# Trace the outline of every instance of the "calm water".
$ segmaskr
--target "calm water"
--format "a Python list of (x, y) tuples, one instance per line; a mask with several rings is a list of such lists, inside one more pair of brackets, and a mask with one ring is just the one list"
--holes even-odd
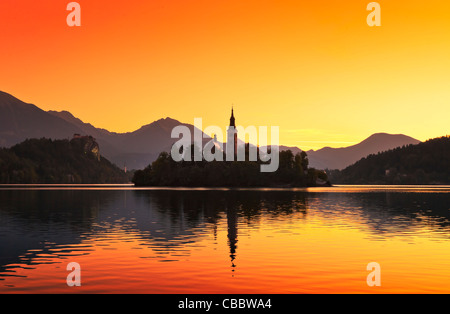
[[(239, 190), (217, 189), (137, 189), (121, 186), (76, 186), (4, 187), (0, 188), (0, 293), (274, 293), (450, 293), (450, 187), (419, 187), (353, 186), (291, 190), (255, 189)], [(81, 265), (81, 287), (68, 287), (66, 265), (75, 261)], [(367, 287), (368, 262), (378, 262), (381, 267), (381, 287)]]

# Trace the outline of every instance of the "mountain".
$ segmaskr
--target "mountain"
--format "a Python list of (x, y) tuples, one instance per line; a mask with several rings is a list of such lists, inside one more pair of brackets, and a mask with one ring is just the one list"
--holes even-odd
[[(102, 154), (108, 158), (113, 162), (120, 166), (126, 165), (130, 169), (143, 169), (156, 159), (162, 151), (170, 152), (172, 146), (178, 139), (171, 138), (172, 129), (179, 125), (188, 127), (192, 135), (194, 134), (194, 126), (189, 124), (185, 124), (170, 118), (160, 119), (133, 132), (125, 133), (118, 133), (110, 132), (104, 129), (96, 128), (90, 124), (86, 123), (75, 117), (70, 113), (66, 111), (59, 112), (53, 111), (49, 111), (50, 114), (59, 117), (81, 129), (84, 134), (89, 134), (96, 138), (102, 150)], [(204, 141), (210, 140), (210, 137), (206, 137)]]
[(329, 172), (331, 180), (333, 184), (450, 184), (450, 141), (450, 136), (432, 139), (422, 143), (400, 147), (395, 149), (376, 154), (369, 155), (341, 171), (337, 170)]
[[(142, 127), (134, 132), (126, 133), (116, 133), (94, 127), (93, 125), (86, 123), (75, 117), (70, 112), (64, 111), (60, 112), (54, 111), (49, 111), (49, 113), (66, 121), (76, 126), (81, 130), (83, 134), (89, 134), (96, 138), (102, 150), (102, 154), (118, 165), (122, 166), (126, 165), (130, 169), (140, 169), (146, 167), (149, 163), (157, 158), (160, 152), (170, 150), (171, 146), (176, 140), (171, 138), (171, 131), (175, 126), (184, 124), (176, 120), (168, 118), (159, 120)], [(187, 126), (193, 130), (193, 126)]]
[[(165, 118), (144, 126), (134, 132), (119, 134), (113, 139), (113, 143), (125, 151), (124, 152), (115, 156), (112, 160), (119, 163), (121, 159), (129, 165), (129, 168), (142, 169), (147, 166), (158, 157), (161, 152), (170, 152), (172, 146), (178, 139), (171, 138), (171, 131), (177, 126), (186, 126), (190, 131), (193, 138), (195, 126), (183, 123), (170, 118)], [(211, 140), (210, 136), (205, 136), (200, 130), (200, 133), (206, 138), (203, 138), (203, 142)]]
[(108, 131), (108, 130), (97, 128), (92, 125), (88, 123), (85, 123), (79, 119), (73, 116), (70, 112), (66, 111), (56, 112), (58, 111), (48, 111), (48, 113), (55, 117), (59, 118), (76, 127), (80, 130), (78, 133), (81, 134), (93, 136), (99, 144), (101, 148), (103, 155), (118, 165), (122, 166), (124, 164), (117, 163), (117, 160), (113, 160), (115, 156), (118, 156), (124, 152), (114, 143), (113, 139), (119, 135)]
[(311, 150), (307, 152), (310, 162), (310, 166), (320, 169), (342, 169), (371, 154), (375, 154), (381, 152), (406, 145), (421, 143), (420, 141), (408, 136), (400, 134), (375, 133), (366, 139), (358, 144), (352, 146), (341, 148), (334, 148), (326, 147), (316, 151)]
[[(9, 147), (30, 138), (71, 139), (74, 134), (89, 135), (93, 136), (99, 144), (102, 155), (120, 167), (127, 166), (128, 169), (143, 169), (156, 159), (161, 151), (169, 152), (173, 143), (179, 139), (171, 139), (171, 132), (174, 127), (180, 125), (187, 126), (193, 135), (195, 126), (169, 118), (161, 119), (142, 127), (134, 132), (122, 133), (115, 133), (104, 129), (98, 128), (75, 117), (68, 111), (44, 111), (34, 105), (25, 103), (6, 93), (0, 91), (0, 146)], [(307, 151), (310, 166), (319, 169), (342, 169), (354, 163), (365, 156), (405, 145), (420, 143), (416, 139), (403, 135), (395, 135), (379, 133), (371, 136), (359, 144), (343, 148), (332, 148), (328, 147), (315, 151)], [(294, 154), (302, 150), (297, 147), (280, 146), (280, 150), (291, 150)], [(204, 143), (211, 138), (205, 137)]]
[[(310, 166), (317, 169), (342, 169), (371, 154), (375, 154), (381, 152), (406, 145), (421, 143), (419, 141), (406, 135), (398, 134), (376, 133), (356, 145), (340, 148), (334, 148), (326, 147), (316, 151), (312, 150), (306, 151)], [(294, 155), (302, 151), (299, 147), (280, 146), (278, 150), (283, 151), (291, 150)]]
[[(10, 147), (30, 138), (69, 139), (75, 134), (94, 136), (99, 145), (102, 155), (120, 167), (126, 165), (128, 169), (143, 169), (158, 157), (159, 153), (163, 151), (170, 151), (172, 144), (178, 140), (171, 138), (171, 132), (174, 127), (180, 125), (188, 127), (192, 135), (194, 134), (194, 125), (186, 124), (170, 118), (161, 119), (142, 127), (134, 132), (122, 133), (115, 133), (104, 129), (98, 128), (75, 117), (68, 111), (44, 111), (34, 105), (26, 103), (4, 92), (0, 92), (0, 147)], [(209, 136), (205, 136), (203, 142), (211, 140)]]
[(73, 134), (82, 132), (78, 127), (50, 114), (31, 104), (27, 104), (8, 94), (0, 91), (0, 146), (9, 147), (23, 141), (28, 138), (40, 138), (44, 137), (53, 139), (60, 138), (71, 138)]

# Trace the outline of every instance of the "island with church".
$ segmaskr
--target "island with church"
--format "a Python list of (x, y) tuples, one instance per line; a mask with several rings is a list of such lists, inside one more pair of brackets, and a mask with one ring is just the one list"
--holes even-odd
[[(222, 148), (223, 159), (210, 161), (204, 159), (196, 161), (192, 157), (187, 160), (175, 161), (170, 152), (161, 152), (156, 160), (142, 170), (135, 171), (132, 181), (136, 186), (143, 187), (147, 186), (172, 187), (278, 187), (282, 188), (299, 187), (332, 186), (325, 171), (309, 167), (308, 155), (304, 151), (294, 154), (291, 150), (279, 151), (279, 164), (277, 170), (272, 172), (261, 172), (261, 165), (268, 162), (260, 159), (259, 147), (251, 147), (249, 143), (242, 143), (246, 158), (242, 161), (238, 160), (227, 161), (226, 150)], [(233, 145), (235, 155), (238, 150), (238, 137), (233, 108), (227, 132), (227, 143), (223, 145)], [(258, 152), (256, 160), (250, 160), (249, 155), (251, 149), (256, 149)], [(190, 151), (193, 156), (196, 147), (192, 142)], [(212, 149), (220, 149), (218, 146)]]

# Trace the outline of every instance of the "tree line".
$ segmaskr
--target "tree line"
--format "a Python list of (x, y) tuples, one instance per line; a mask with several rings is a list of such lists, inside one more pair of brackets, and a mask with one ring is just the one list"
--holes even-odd
[[(200, 161), (182, 161), (178, 162), (174, 161), (170, 154), (166, 152), (162, 152), (157, 159), (143, 170), (137, 170), (134, 174), (132, 181), (136, 186), (167, 186), (208, 187), (298, 187), (315, 186), (319, 184), (329, 185), (327, 174), (323, 171), (317, 170), (308, 166), (309, 163), (306, 152), (297, 153), (295, 156), (290, 150), (279, 152), (279, 167), (277, 171), (273, 172), (260, 172), (260, 165), (264, 162), (259, 159), (256, 161), (248, 161), (249, 148), (247, 144), (245, 161), (214, 161), (208, 162), (203, 159)], [(191, 148), (192, 153), (195, 148)]]
[(43, 138), (41, 139), (29, 139), (10, 148), (0, 148), (0, 183), (5, 184), (96, 184), (123, 183), (129, 183), (126, 173), (103, 157), (97, 155), (85, 148), (90, 146), (85, 144), (88, 139), (72, 140), (54, 140)]
[(372, 154), (341, 171), (337, 170), (329, 171), (330, 180), (334, 183), (339, 184), (427, 184), (450, 184), (450, 136), (443, 137), (429, 140), (425, 142), (414, 145), (412, 144), (376, 154)]

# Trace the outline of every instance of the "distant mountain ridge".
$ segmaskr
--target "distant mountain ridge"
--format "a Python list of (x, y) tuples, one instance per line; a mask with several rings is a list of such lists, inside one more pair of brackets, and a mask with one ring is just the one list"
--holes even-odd
[(420, 141), (406, 135), (398, 134), (377, 133), (372, 135), (358, 144), (342, 148), (334, 148), (326, 147), (316, 151), (306, 151), (311, 161), (313, 167), (324, 169), (342, 169), (371, 154), (374, 154), (407, 145), (420, 143)]
[[(420, 143), (420, 141), (406, 135), (398, 134), (376, 133), (359, 143), (348, 147), (338, 148), (325, 147), (316, 151), (312, 150), (306, 151), (309, 161), (310, 166), (317, 169), (329, 169), (338, 170), (346, 168), (346, 167), (371, 154), (374, 154), (407, 145)], [(303, 151), (299, 148), (279, 145), (279, 150), (282, 151), (290, 150), (295, 154)]]
[(39, 138), (43, 137), (52, 138), (69, 138), (75, 133), (79, 133), (83, 132), (77, 126), (68, 123), (63, 120), (51, 115), (34, 105), (25, 103), (10, 95), (0, 91), (0, 146), (9, 147), (19, 143), (28, 138)]
[(360, 160), (354, 164), (342, 170), (331, 171), (329, 174), (333, 183), (338, 184), (446, 184), (450, 184), (450, 137), (445, 136), (414, 145), (409, 145), (397, 148), (377, 154), (372, 154)]
[[(194, 135), (194, 126), (170, 118), (160, 119), (142, 127), (135, 131), (126, 133), (116, 133), (103, 129), (98, 128), (75, 117), (68, 111), (45, 111), (32, 104), (26, 103), (9, 94), (0, 91), (0, 147), (10, 147), (31, 138), (71, 139), (74, 134), (89, 135), (93, 136), (99, 144), (101, 154), (120, 167), (125, 166), (129, 169), (142, 169), (155, 160), (161, 151), (170, 151), (172, 144), (178, 140), (171, 138), (171, 132), (174, 127), (180, 125), (187, 126)], [(208, 141), (210, 137), (205, 135), (204, 141)]]
[[(0, 91), (0, 147), (10, 147), (30, 138), (71, 139), (74, 134), (89, 135), (93, 136), (99, 144), (101, 154), (120, 167), (125, 166), (129, 169), (143, 169), (156, 159), (161, 151), (169, 152), (172, 146), (178, 139), (171, 139), (171, 132), (174, 127), (180, 125), (187, 126), (193, 135), (194, 126), (170, 118), (160, 119), (142, 127), (135, 131), (126, 133), (117, 133), (96, 127), (77, 118), (67, 111), (45, 111), (32, 104), (28, 104), (7, 93)], [(401, 134), (395, 135), (379, 133), (371, 136), (360, 143), (352, 146), (341, 148), (331, 148), (327, 147), (316, 151), (311, 150), (307, 151), (310, 166), (319, 169), (342, 169), (354, 163), (365, 156), (410, 144), (416, 144), (420, 141)], [(303, 151), (297, 147), (280, 146), (280, 150), (292, 150), (294, 154)], [(205, 137), (204, 143), (211, 138)]]

